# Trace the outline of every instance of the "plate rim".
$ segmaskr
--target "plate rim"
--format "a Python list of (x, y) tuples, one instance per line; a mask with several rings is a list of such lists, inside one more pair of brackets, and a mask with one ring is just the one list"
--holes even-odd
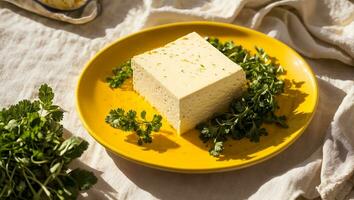
[[(304, 58), (292, 48), (284, 43), (276, 39), (258, 31), (245, 27), (233, 24), (220, 22), (204, 21), (190, 21), (186, 22), (178, 22), (165, 24), (143, 29), (119, 38), (107, 44), (92, 56), (84, 66), (80, 74), (76, 85), (75, 96), (75, 106), (81, 122), (86, 130), (95, 141), (102, 145), (106, 150), (127, 160), (148, 167), (165, 171), (192, 174), (199, 174), (224, 172), (241, 169), (261, 163), (272, 158), (281, 153), (289, 147), (302, 136), (304, 132), (308, 127), (312, 120), (317, 110), (319, 98), (318, 86), (318, 82), (314, 72)], [(266, 156), (258, 158), (251, 162), (235, 166), (213, 167), (206, 169), (195, 169), (165, 166), (144, 161), (143, 159), (131, 158), (123, 152), (119, 151), (114, 147), (102, 141), (88, 125), (84, 119), (82, 109), (79, 104), (79, 93), (80, 83), (82, 83), (83, 76), (95, 60), (108, 49), (120, 42), (124, 40), (146, 32), (177, 26), (184, 26), (186, 25), (209, 25), (241, 30), (242, 31), (247, 32), (264, 37), (288, 49), (299, 59), (304, 63), (303, 67), (307, 69), (313, 80), (314, 86), (315, 103), (313, 110), (309, 119), (299, 131), (299, 133), (290, 141), (276, 151)]]

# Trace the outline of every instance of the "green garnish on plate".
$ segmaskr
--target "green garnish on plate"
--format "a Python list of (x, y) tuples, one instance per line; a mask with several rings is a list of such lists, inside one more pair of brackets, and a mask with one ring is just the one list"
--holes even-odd
[(138, 137), (138, 144), (141, 145), (144, 143), (151, 143), (152, 141), (151, 133), (154, 132), (158, 132), (163, 124), (161, 123), (162, 117), (159, 115), (154, 115), (152, 120), (148, 121), (146, 118), (146, 111), (142, 111), (140, 114), (140, 120), (137, 115), (136, 111), (130, 110), (126, 112), (121, 108), (117, 108), (119, 109), (111, 110), (109, 114), (106, 118), (106, 123), (110, 124), (113, 128), (122, 129), (120, 130), (127, 131), (133, 131)]
[[(214, 117), (198, 125), (197, 128), (200, 132), (200, 137), (203, 142), (212, 144), (209, 151), (212, 156), (220, 156), (224, 148), (224, 142), (230, 139), (234, 139), (239, 140), (247, 137), (251, 142), (259, 142), (261, 135), (267, 135), (267, 130), (261, 126), (265, 123), (274, 123), (285, 128), (287, 127), (285, 116), (278, 116), (274, 113), (279, 109), (276, 99), (276, 96), (284, 92), (284, 81), (278, 78), (284, 73), (284, 69), (268, 56), (263, 49), (255, 47), (257, 53), (253, 55), (241, 46), (237, 46), (231, 41), (223, 43), (216, 38), (207, 38), (207, 41), (215, 47), (231, 60), (241, 66), (245, 72), (248, 81), (247, 85), (247, 89), (240, 97), (233, 100), (230, 105), (228, 111), (221, 113), (216, 113)], [(139, 128), (139, 124), (136, 120), (136, 111), (129, 111), (126, 115), (121, 108), (116, 110), (112, 110), (105, 120), (112, 126), (127, 131), (135, 131), (139, 137), (139, 144), (151, 142), (150, 129), (143, 128)], [(113, 71), (114, 76), (106, 80), (113, 89), (121, 86), (125, 80), (132, 76), (132, 70), (130, 60)], [(161, 128), (161, 116), (158, 116), (160, 120), (156, 120), (156, 125)], [(113, 124), (114, 120), (122, 121), (124, 125)], [(204, 69), (203, 65), (200, 69)]]
[(246, 138), (253, 142), (259, 142), (260, 136), (267, 135), (266, 129), (261, 127), (263, 123), (275, 123), (283, 127), (287, 127), (285, 120), (285, 116), (276, 116), (275, 111), (279, 108), (275, 97), (284, 91), (284, 82), (277, 77), (285, 72), (280, 65), (275, 64), (264, 51), (263, 49), (256, 47), (256, 54), (252, 55), (241, 46), (237, 46), (231, 41), (223, 43), (216, 38), (209, 38), (206, 40), (230, 59), (241, 66), (245, 72), (248, 83), (247, 90), (238, 98), (234, 99), (231, 103), (227, 112), (217, 114), (209, 120), (198, 125), (197, 128), (200, 132), (200, 138), (205, 142), (210, 142), (212, 146), (209, 151), (212, 156), (219, 156), (222, 152), (224, 148), (224, 142), (230, 138), (238, 140)]
[(121, 86), (124, 82), (126, 80), (132, 77), (133, 73), (133, 69), (131, 67), (131, 61), (129, 60), (125, 62), (112, 70), (113, 76), (107, 78), (106, 80), (110, 87), (113, 88), (117, 88)]

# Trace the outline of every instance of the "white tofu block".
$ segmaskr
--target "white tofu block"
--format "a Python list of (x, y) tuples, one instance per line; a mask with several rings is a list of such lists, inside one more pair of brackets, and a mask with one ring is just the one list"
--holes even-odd
[(232, 99), (240, 95), (246, 83), (245, 73), (240, 66), (236, 64), (220, 52), (197, 33), (192, 32), (160, 48), (155, 49), (136, 56), (132, 58), (133, 78), (134, 89), (159, 111), (177, 131), (180, 134), (194, 128), (199, 123), (211, 117), (214, 113), (224, 111), (228, 106)]

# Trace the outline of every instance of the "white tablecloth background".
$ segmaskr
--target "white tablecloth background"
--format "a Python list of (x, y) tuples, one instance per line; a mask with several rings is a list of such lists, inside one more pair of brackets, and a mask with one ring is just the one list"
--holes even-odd
[[(351, 0), (286, 0), (274, 2), (267, 0), (212, 0), (208, 1), (196, 0), (103, 0), (103, 13), (93, 22), (83, 25), (73, 25), (55, 21), (35, 15), (4, 2), (0, 2), (0, 106), (4, 107), (24, 98), (34, 98), (40, 85), (46, 82), (54, 88), (56, 96), (55, 102), (65, 109), (64, 127), (72, 134), (81, 136), (90, 142), (90, 147), (80, 160), (73, 164), (94, 171), (99, 178), (98, 184), (81, 198), (92, 199), (245, 199), (294, 199), (301, 195), (306, 198), (312, 199), (320, 196), (324, 199), (347, 199), (354, 196), (352, 191), (354, 167), (354, 66), (354, 6)], [(75, 111), (74, 93), (78, 77), (85, 63), (101, 48), (120, 37), (146, 27), (166, 23), (193, 20), (211, 20), (239, 24), (257, 29), (286, 43), (304, 55), (315, 72), (318, 79), (320, 94), (319, 106), (313, 121), (300, 139), (283, 153), (263, 163), (245, 169), (224, 173), (192, 175), (165, 172), (137, 165), (109, 153), (100, 145), (93, 140), (82, 126)]]

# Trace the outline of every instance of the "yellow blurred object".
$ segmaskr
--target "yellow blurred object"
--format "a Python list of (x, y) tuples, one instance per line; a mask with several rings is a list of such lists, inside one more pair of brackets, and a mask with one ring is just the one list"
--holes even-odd
[[(101, 51), (89, 61), (81, 75), (77, 86), (76, 97), (77, 109), (84, 126), (95, 139), (109, 150), (127, 159), (147, 166), (170, 171), (189, 173), (202, 173), (217, 172), (243, 168), (264, 161), (279, 153), (295, 141), (303, 132), (311, 121), (317, 105), (318, 97), (318, 89), (316, 79), (311, 69), (301, 56), (284, 44), (266, 35), (247, 28), (228, 24), (212, 22), (184, 22), (164, 25), (150, 28), (122, 38), (108, 46)], [(271, 56), (276, 58), (286, 71), (286, 75), (282, 77), (285, 81), (286, 85), (285, 93), (277, 98), (280, 106), (278, 114), (286, 115), (289, 128), (281, 128), (275, 125), (264, 125), (270, 135), (261, 137), (260, 142), (255, 144), (247, 139), (237, 140), (228, 140), (225, 144), (223, 155), (218, 158), (210, 156), (208, 151), (209, 147), (199, 139), (199, 133), (196, 129), (179, 136), (164, 118), (163, 125), (159, 133), (153, 133), (153, 143), (140, 146), (136, 145), (137, 139), (135, 134), (114, 129), (105, 123), (105, 118), (111, 109), (120, 107), (126, 110), (132, 109), (138, 112), (146, 110), (149, 115), (149, 119), (158, 112), (132, 89), (132, 81), (126, 81), (121, 89), (112, 90), (105, 81), (106, 77), (110, 76), (112, 69), (133, 56), (161, 46), (182, 36), (194, 31), (203, 36), (210, 36), (217, 37), (223, 41), (231, 40), (254, 53), (254, 46), (261, 47)]]

